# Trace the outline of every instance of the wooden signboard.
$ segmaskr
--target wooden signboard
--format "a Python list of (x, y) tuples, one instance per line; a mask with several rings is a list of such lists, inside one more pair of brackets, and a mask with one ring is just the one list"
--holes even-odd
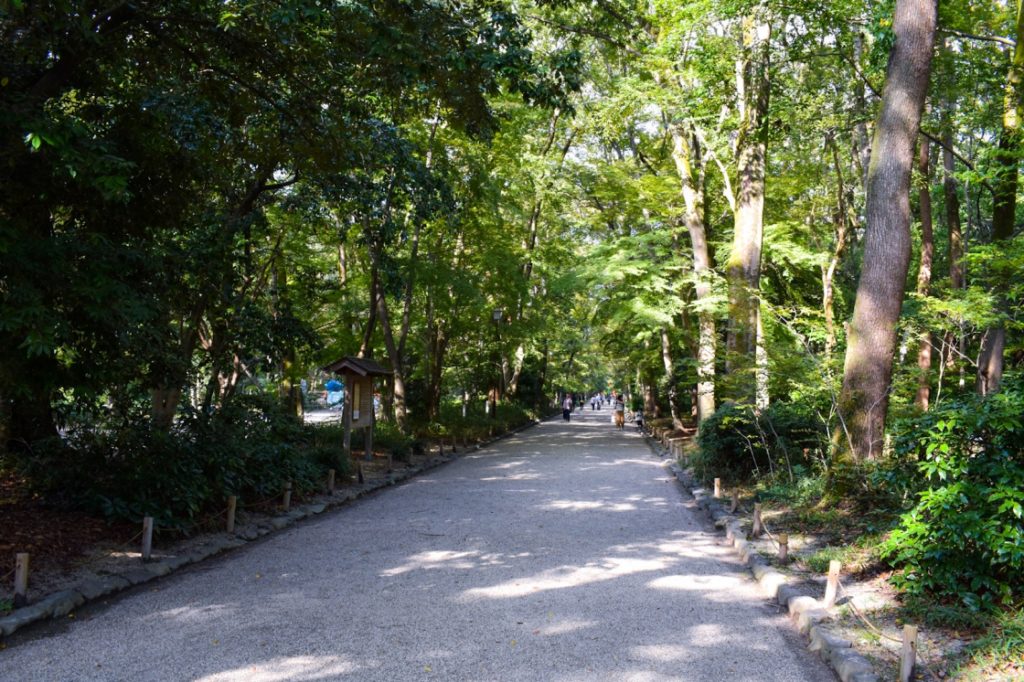
[(354, 429), (372, 425), (373, 407), (373, 387), (371, 378), (348, 374), (344, 376), (346, 384), (352, 392), (352, 418), (351, 425)]
[(343, 418), (344, 433), (343, 438), (343, 451), (346, 458), (351, 455), (351, 434), (354, 429), (364, 429), (365, 437), (365, 458), (371, 461), (373, 454), (373, 431), (374, 419), (373, 386), (374, 378), (391, 376), (392, 372), (382, 367), (372, 360), (348, 356), (323, 367), (322, 370), (340, 375), (346, 388)]

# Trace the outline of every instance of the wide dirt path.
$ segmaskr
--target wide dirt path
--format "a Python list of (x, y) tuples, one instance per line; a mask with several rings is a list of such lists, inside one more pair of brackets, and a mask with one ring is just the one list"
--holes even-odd
[(394, 488), (127, 595), (106, 606), (82, 612), (65, 627), (16, 640), (0, 656), (1, 680), (544, 680), (748, 680), (753, 682), (836, 679), (800, 644), (783, 617), (758, 594), (753, 582), (691, 511), (671, 477), (636, 434), (612, 429), (609, 410), (587, 411), (568, 425), (553, 420)]

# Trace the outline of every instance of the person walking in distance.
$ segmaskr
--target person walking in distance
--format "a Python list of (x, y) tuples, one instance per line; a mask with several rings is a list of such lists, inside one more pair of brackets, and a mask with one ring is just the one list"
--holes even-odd
[(573, 409), (573, 402), (572, 397), (567, 393), (562, 403), (563, 413), (563, 421), (569, 422), (571, 418), (571, 413)]
[(614, 405), (614, 412), (615, 426), (621, 430), (624, 429), (625, 417), (625, 405), (623, 393), (619, 393), (615, 395), (613, 403)]

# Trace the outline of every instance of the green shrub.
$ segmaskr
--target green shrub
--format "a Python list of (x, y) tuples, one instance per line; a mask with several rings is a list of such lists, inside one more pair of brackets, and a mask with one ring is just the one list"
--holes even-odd
[(392, 456), (399, 461), (408, 461), (414, 442), (413, 438), (402, 433), (395, 424), (387, 422), (377, 422), (374, 434), (375, 449), (391, 452)]
[(799, 404), (778, 402), (757, 414), (749, 405), (725, 404), (701, 424), (697, 439), (699, 448), (691, 459), (698, 476), (706, 480), (717, 476), (734, 480), (745, 480), (755, 475), (761, 477), (782, 474), (792, 482), (796, 480), (796, 466), (809, 467), (827, 448), (827, 435), (818, 417), (808, 408)]
[(37, 444), (16, 463), (34, 489), (52, 501), (115, 519), (135, 521), (151, 515), (160, 529), (189, 530), (206, 515), (221, 511), (228, 496), (237, 495), (244, 506), (279, 495), (288, 480), (297, 494), (320, 488), (327, 468), (334, 468), (345, 474), (348, 464), (340, 459), (340, 440), (336, 447), (322, 427), (307, 427), (282, 411), (275, 399), (258, 395), (239, 395), (223, 409), (209, 416), (186, 411), (169, 431), (154, 430), (147, 418), (118, 424), (117, 428), (100, 427), (71, 431), (66, 441), (55, 439)]
[(792, 468), (793, 478), (788, 477), (788, 469), (785, 475), (768, 477), (758, 482), (757, 495), (762, 502), (772, 500), (785, 504), (803, 508), (815, 504), (825, 496), (826, 480), (822, 471), (813, 472), (801, 464), (794, 464)]
[(918, 458), (918, 471), (924, 476), (927, 488), (920, 493), (916, 506), (902, 517), (900, 527), (890, 535), (883, 548), (883, 556), (900, 570), (893, 578), (898, 585), (912, 594), (930, 593), (948, 601), (961, 601), (971, 609), (985, 610), (1020, 598), (1024, 567), (1024, 462), (1021, 449), (1024, 444), (1024, 388), (1019, 381), (1005, 384), (1001, 392), (984, 398), (970, 396), (896, 425), (894, 444), (898, 456)]
[(534, 413), (523, 406), (505, 403), (499, 404), (493, 418), (474, 405), (463, 417), (461, 403), (453, 402), (442, 405), (438, 419), (430, 423), (422, 423), (415, 426), (414, 432), (418, 438), (429, 440), (441, 437), (453, 437), (459, 440), (480, 441), (528, 423), (535, 418)]

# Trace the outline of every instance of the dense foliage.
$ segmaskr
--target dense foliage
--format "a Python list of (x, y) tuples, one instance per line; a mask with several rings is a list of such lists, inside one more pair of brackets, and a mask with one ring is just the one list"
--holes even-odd
[(891, 534), (884, 546), (884, 552), (901, 570), (898, 583), (914, 593), (932, 592), (957, 598), (972, 608), (1012, 602), (1019, 595), (1019, 577), (1024, 569), (1024, 388), (1018, 380), (992, 396), (967, 398), (950, 403), (897, 426), (895, 452), (918, 461), (916, 466), (926, 485), (913, 509), (904, 516), (901, 527)]
[[(255, 497), (287, 477), (312, 482), (338, 456), (338, 434), (300, 425), (329, 378), (317, 369), (346, 354), (375, 358), (395, 373), (381, 392), (380, 446), (402, 456), (427, 439), (480, 439), (545, 411), (562, 391), (627, 390), (632, 407), (681, 427), (700, 423), (699, 472), (822, 493), (823, 502), (907, 512), (889, 555), (909, 589), (952, 597), (963, 590), (975, 608), (1020, 598), (1020, 451), (1013, 448), (1022, 345), (1018, 273), (1024, 265), (1018, 203), (1024, 97), (1024, 16), (1017, 1), (942, 3), (936, 31), (917, 34), (921, 124), (898, 126), (903, 150), (883, 144), (885, 92), (910, 43), (891, 3), (778, 1), (428, 2), (422, 0), (111, 3), (55, 0), (5, 3), (0, 11), (0, 436), (12, 465), (51, 498), (131, 519), (149, 511), (184, 527), (230, 489)], [(896, 159), (901, 170), (883, 178), (878, 169)], [(891, 314), (865, 326), (874, 305)], [(862, 343), (870, 331), (893, 345)]]

